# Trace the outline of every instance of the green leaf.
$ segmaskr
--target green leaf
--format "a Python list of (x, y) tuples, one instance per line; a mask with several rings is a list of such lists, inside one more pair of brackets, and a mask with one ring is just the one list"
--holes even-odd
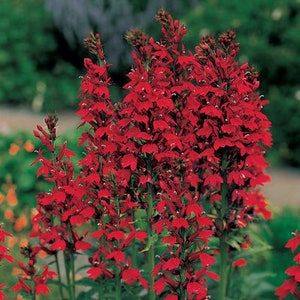
[(233, 248), (239, 251), (241, 250), (240, 244), (234, 239), (228, 239), (226, 243)]
[(146, 248), (140, 251), (140, 253), (146, 252), (149, 251), (150, 248), (157, 242), (158, 238), (159, 237), (155, 234), (153, 235), (148, 237), (148, 240)]

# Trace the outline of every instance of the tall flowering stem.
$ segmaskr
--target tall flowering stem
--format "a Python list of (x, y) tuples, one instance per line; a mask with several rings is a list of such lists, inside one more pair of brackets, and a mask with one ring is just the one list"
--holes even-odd
[[(67, 291), (69, 300), (75, 299), (75, 257), (80, 250), (84, 251), (91, 248), (91, 244), (84, 240), (87, 234), (81, 232), (78, 226), (89, 222), (90, 217), (94, 215), (94, 209), (89, 203), (88, 197), (85, 197), (85, 192), (80, 181), (80, 176), (75, 177), (73, 164), (70, 158), (76, 154), (67, 148), (67, 144), (58, 145), (56, 141), (56, 125), (58, 118), (54, 115), (50, 115), (45, 119), (46, 129), (39, 125), (34, 132), (35, 136), (39, 138), (51, 156), (45, 155), (43, 150), (39, 150), (37, 159), (32, 164), (38, 163), (42, 164), (37, 172), (37, 176), (44, 176), (45, 180), (49, 181), (54, 183), (51, 191), (46, 193), (40, 193), (37, 197), (37, 213), (33, 218), (32, 224), (33, 228), (30, 237), (38, 238), (39, 248), (55, 259), (59, 275), (61, 276), (60, 264), (58, 262), (58, 252), (62, 251), (67, 282)], [(62, 283), (62, 277), (58, 280)], [(60, 285), (60, 291), (62, 295), (62, 290)]]
[(78, 113), (81, 117), (82, 124), (89, 124), (91, 129), (82, 135), (81, 142), (86, 144), (86, 150), (87, 154), (80, 163), (84, 184), (88, 188), (87, 192), (90, 196), (90, 200), (95, 208), (95, 215), (99, 228), (91, 236), (99, 240), (99, 247), (89, 259), (92, 266), (88, 271), (89, 277), (95, 280), (99, 278), (115, 278), (116, 294), (116, 299), (121, 299), (121, 284), (135, 285), (138, 281), (144, 289), (148, 289), (148, 283), (141, 275), (141, 271), (131, 264), (131, 259), (126, 252), (136, 240), (143, 243), (147, 236), (147, 232), (135, 229), (135, 210), (141, 205), (137, 199), (138, 192), (129, 187), (136, 186), (136, 180), (133, 175), (137, 167), (137, 160), (134, 155), (135, 144), (128, 139), (125, 126), (131, 123), (124, 118), (126, 107), (120, 104), (112, 105), (109, 89), (110, 81), (107, 71), (108, 66), (105, 60), (99, 35), (91, 34), (86, 41), (87, 48), (98, 57), (98, 64), (94, 64), (90, 59), (84, 60), (87, 72), (81, 83), (82, 99)]
[(235, 36), (234, 32), (228, 32), (221, 35), (217, 41), (211, 36), (204, 37), (196, 48), (197, 59), (201, 65), (201, 71), (195, 69), (193, 74), (199, 85), (196, 93), (202, 98), (203, 107), (199, 109), (201, 124), (197, 134), (203, 150), (199, 164), (199, 168), (205, 170), (203, 174), (204, 180), (201, 193), (207, 193), (215, 219), (216, 236), (220, 239), (220, 271), (221, 281), (218, 299), (223, 300), (226, 296), (228, 275), (226, 270), (229, 263), (227, 254), (233, 249), (238, 250), (248, 244), (248, 236), (243, 233), (243, 229), (260, 214), (266, 219), (271, 218), (264, 196), (256, 190), (257, 186), (262, 185), (270, 179), (264, 172), (268, 165), (264, 159), (265, 147), (271, 146), (270, 123), (266, 116), (261, 111), (264, 105), (268, 103), (257, 92), (259, 85), (257, 72), (246, 64), (239, 66), (235, 59), (238, 52), (238, 43), (234, 42)]
[[(197, 63), (191, 55), (186, 55), (181, 40), (186, 31), (185, 27), (175, 20), (164, 10), (160, 10), (155, 18), (162, 24), (163, 39), (156, 43), (152, 38), (148, 38), (142, 32), (133, 30), (127, 34), (127, 39), (135, 48), (134, 57), (137, 67), (129, 74), (130, 82), (125, 86), (130, 92), (123, 101), (136, 108), (131, 116), (136, 123), (141, 133), (146, 129), (148, 134), (143, 137), (141, 153), (146, 153), (148, 160), (146, 166), (147, 173), (140, 179), (140, 183), (147, 183), (155, 193), (148, 193), (148, 208), (153, 205), (151, 226), (154, 230), (154, 236), (148, 238), (153, 246), (153, 238), (156, 237), (158, 247), (165, 250), (157, 258), (152, 274), (155, 279), (154, 288), (157, 294), (165, 293), (169, 297), (180, 299), (191, 297), (196, 294), (203, 298), (207, 295), (204, 276), (208, 274), (216, 280), (217, 276), (208, 272), (207, 267), (213, 263), (214, 259), (203, 253), (209, 236), (214, 233), (208, 228), (212, 225), (210, 220), (202, 216), (203, 209), (201, 204), (197, 202), (198, 193), (196, 189), (199, 179), (194, 173), (193, 164), (194, 158), (189, 156), (193, 143), (196, 139), (193, 131), (194, 109), (188, 99), (192, 91), (193, 86), (190, 82), (189, 72), (184, 68)], [(200, 257), (201, 263), (195, 267), (195, 263)], [(144, 125), (139, 123), (144, 119)]]

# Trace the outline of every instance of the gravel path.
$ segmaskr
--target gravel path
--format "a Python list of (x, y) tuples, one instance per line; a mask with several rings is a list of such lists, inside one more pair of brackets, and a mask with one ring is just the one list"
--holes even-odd
[[(269, 200), (271, 206), (277, 207), (281, 207), (285, 205), (291, 205), (300, 207), (300, 169), (290, 168), (277, 169), (272, 167), (267, 170), (272, 179), (272, 183), (265, 185), (262, 189)], [(44, 124), (44, 119), (47, 114), (35, 113), (25, 109), (1, 107), (0, 105), (0, 132), (6, 134), (10, 133), (17, 130), (26, 130), (31, 132), (35, 129), (37, 124)], [(68, 112), (58, 113), (59, 120), (58, 125), (58, 134), (74, 129), (80, 124), (79, 117), (75, 115), (75, 111), (70, 111)]]

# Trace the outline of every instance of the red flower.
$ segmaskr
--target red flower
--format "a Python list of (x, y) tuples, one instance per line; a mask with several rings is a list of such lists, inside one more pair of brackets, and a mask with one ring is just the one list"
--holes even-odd
[(287, 243), (285, 246), (287, 248), (291, 248), (291, 251), (294, 252), (297, 248), (300, 243), (300, 233), (299, 235), (298, 231), (297, 229), (294, 233), (295, 237), (291, 238)]
[[(6, 294), (2, 291), (0, 290), (0, 300), (2, 300), (6, 298), (7, 298)], [(7, 285), (5, 284), (0, 284), (0, 289), (1, 289), (5, 287)]]
[(37, 283), (35, 286), (35, 294), (37, 295), (41, 294), (45, 295), (50, 294), (50, 290), (46, 284), (44, 283)]
[(153, 286), (153, 290), (155, 290), (157, 295), (160, 295), (163, 291), (165, 287), (166, 283), (166, 281), (164, 277), (162, 277), (157, 280), (155, 282)]
[(80, 241), (75, 242), (75, 248), (77, 251), (82, 250), (84, 251), (89, 249), (92, 248), (92, 245), (89, 243), (88, 242), (79, 240)]
[(165, 270), (171, 270), (178, 269), (179, 265), (182, 263), (180, 259), (176, 257), (174, 258), (170, 258), (169, 260), (162, 264), (162, 268), (163, 272)]
[(285, 298), (285, 297), (291, 293), (291, 294), (295, 294), (297, 292), (296, 290), (297, 286), (297, 282), (296, 281), (292, 279), (287, 279), (289, 280), (285, 280), (285, 281), (280, 287), (276, 288), (275, 296), (279, 296), (280, 300)]
[(173, 294), (170, 294), (166, 296), (165, 299), (166, 300), (179, 300), (177, 295)]
[(247, 261), (243, 258), (239, 259), (233, 262), (232, 265), (234, 267), (235, 267), (239, 268), (247, 265)]
[(5, 242), (6, 237), (11, 237), (12, 235), (5, 231), (1, 228), (2, 226), (0, 223), (0, 242)]
[(205, 298), (207, 294), (207, 290), (205, 289), (201, 283), (195, 282), (189, 282), (187, 286), (187, 291), (190, 296), (197, 295), (197, 299), (203, 299)]
[(17, 293), (17, 292), (22, 290), (26, 293), (30, 294), (32, 290), (31, 287), (24, 283), (24, 281), (20, 278), (18, 278), (18, 283), (11, 288), (11, 290), (12, 290)]
[(137, 281), (139, 281), (144, 288), (146, 289), (148, 288), (148, 284), (146, 280), (141, 277), (141, 275), (140, 271), (134, 268), (129, 268), (131, 269), (124, 269), (121, 275), (122, 277), (122, 278), (126, 284), (130, 285), (136, 282)]

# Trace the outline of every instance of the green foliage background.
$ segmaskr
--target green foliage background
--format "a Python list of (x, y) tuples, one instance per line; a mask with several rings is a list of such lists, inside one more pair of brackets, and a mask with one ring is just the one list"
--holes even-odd
[(78, 77), (81, 73), (72, 65), (61, 56), (59, 42), (49, 14), (44, 9), (43, 1), (33, 0), (1, 0), (0, 9), (0, 102), (16, 105), (31, 106), (35, 98), (41, 100), (44, 110), (65, 108), (76, 105), (76, 98), (80, 81)]

